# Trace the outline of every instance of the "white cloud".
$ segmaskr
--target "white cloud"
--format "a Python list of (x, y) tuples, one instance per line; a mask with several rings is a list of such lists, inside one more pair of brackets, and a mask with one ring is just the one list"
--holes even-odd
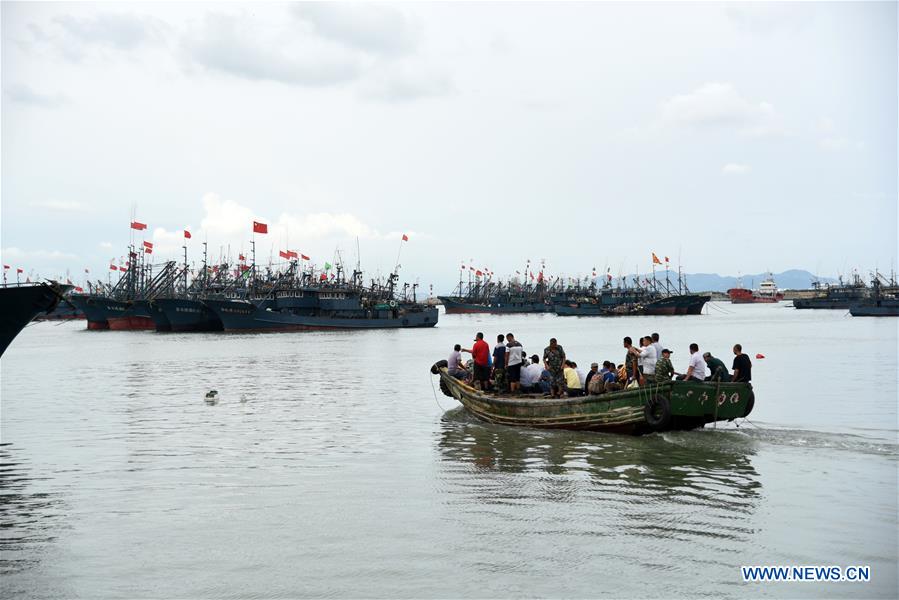
[(298, 2), (291, 5), (291, 12), (297, 18), (310, 24), (316, 33), (323, 37), (344, 45), (374, 54), (385, 55), (396, 55), (408, 53), (414, 49), (418, 40), (417, 31), (411, 17), (396, 8), (372, 3), (348, 4), (333, 2)]
[(109, 242), (99, 242), (99, 247), (103, 249), (112, 249), (113, 245)]
[(57, 212), (70, 213), (89, 212), (89, 207), (82, 203), (77, 201), (69, 201), (49, 200), (47, 201), (42, 201), (32, 202), (31, 205), (35, 207), (42, 208)]
[(267, 220), (254, 214), (250, 208), (243, 206), (232, 200), (222, 200), (216, 193), (207, 193), (202, 200), (203, 207), (205, 215), (200, 224), (200, 229), (212, 237), (229, 237), (239, 234), (249, 235), (253, 221), (267, 222)]
[(722, 173), (725, 175), (742, 175), (750, 172), (751, 170), (750, 165), (733, 163), (728, 163), (722, 167)]
[(753, 136), (777, 135), (785, 133), (781, 117), (769, 102), (752, 102), (742, 97), (731, 83), (706, 83), (690, 93), (673, 96), (662, 104), (662, 122), (670, 125), (703, 128), (712, 128), (717, 127), (733, 129), (742, 134)]
[(266, 80), (295, 85), (318, 86), (332, 85), (354, 80), (360, 75), (362, 65), (356, 54), (322, 41), (304, 32), (261, 24), (248, 15), (209, 14), (201, 27), (191, 31), (183, 38), (182, 46), (188, 60), (207, 69), (250, 80)]
[(331, 237), (358, 237), (364, 239), (373, 239), (382, 237), (377, 230), (364, 223), (354, 215), (347, 213), (331, 213), (322, 212), (305, 215), (293, 215), (286, 213), (279, 216), (276, 225), (279, 229), (289, 235), (291, 239), (309, 239), (316, 240)]
[(61, 93), (49, 94), (38, 92), (24, 84), (12, 84), (3, 88), (4, 94), (11, 100), (16, 103), (46, 108), (59, 108), (69, 103), (68, 97)]
[(7, 247), (0, 250), (0, 255), (4, 261), (13, 261), (17, 260), (21, 261), (30, 260), (51, 261), (74, 260), (79, 257), (75, 254), (63, 252), (56, 250), (26, 250), (16, 247)]
[(420, 63), (406, 61), (402, 63), (383, 68), (373, 73), (369, 79), (361, 85), (361, 95), (371, 99), (392, 102), (403, 102), (427, 97), (444, 96), (452, 93), (454, 89), (452, 81), (448, 74), (437, 68)]
[(21, 44), (25, 49), (33, 46), (47, 47), (69, 60), (77, 62), (87, 57), (106, 50), (129, 51), (151, 44), (163, 42), (168, 38), (171, 32), (170, 27), (163, 21), (154, 17), (124, 13), (109, 12), (83, 17), (77, 17), (72, 14), (59, 15), (47, 22), (41, 24), (31, 23), (27, 26), (29, 37)]

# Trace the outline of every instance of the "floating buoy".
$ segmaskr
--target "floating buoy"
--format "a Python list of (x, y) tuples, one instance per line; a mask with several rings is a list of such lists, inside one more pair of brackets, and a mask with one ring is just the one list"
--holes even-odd
[(763, 354), (759, 353), (758, 353), (755, 355), (756, 359), (764, 359), (765, 357)]
[(205, 402), (209, 404), (213, 404), (217, 403), (218, 399), (218, 394), (217, 390), (211, 390), (205, 394)]

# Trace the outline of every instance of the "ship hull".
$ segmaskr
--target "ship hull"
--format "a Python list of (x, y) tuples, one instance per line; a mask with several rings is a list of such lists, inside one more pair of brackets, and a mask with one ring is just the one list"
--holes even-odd
[(899, 316), (899, 300), (883, 300), (869, 303), (861, 303), (850, 306), (849, 311), (852, 316), (889, 317), (894, 317)]
[(4, 316), (0, 323), (0, 357), (13, 340), (29, 322), (40, 313), (51, 311), (56, 307), (60, 300), (60, 294), (71, 287), (39, 284), (37, 285), (11, 286), (0, 286), (0, 313)]
[(183, 298), (156, 299), (152, 304), (163, 313), (168, 323), (169, 331), (178, 332), (198, 332), (221, 331), (225, 328), (222, 322), (215, 312), (200, 301)]
[(156, 326), (146, 301), (138, 301), (128, 302), (109, 299), (105, 299), (102, 303), (107, 311), (108, 329), (116, 331), (147, 330), (155, 330)]
[(75, 294), (70, 297), (69, 301), (76, 306), (79, 310), (83, 312), (87, 321), (87, 329), (92, 330), (105, 330), (109, 329), (108, 317), (110, 312), (106, 307), (105, 301), (109, 300), (101, 296)]
[(824, 298), (809, 298), (805, 299), (793, 299), (793, 305), (795, 309), (831, 309), (848, 310), (852, 304), (852, 301), (846, 300), (831, 300)]
[(447, 314), (470, 314), (474, 313), (507, 314), (538, 313), (551, 312), (551, 308), (544, 303), (532, 303), (510, 304), (506, 305), (500, 304), (482, 304), (465, 302), (451, 297), (439, 296), (438, 298), (443, 304)]
[(398, 328), (433, 327), (437, 322), (439, 314), (436, 308), (402, 314), (395, 317), (377, 314), (391, 311), (374, 311), (372, 318), (305, 315), (271, 310), (264, 304), (258, 306), (248, 301), (234, 300), (207, 300), (203, 302), (220, 318), (225, 331), (287, 331), (337, 329), (375, 329)]
[(696, 295), (690, 294), (659, 299), (642, 305), (637, 304), (631, 305), (624, 304), (614, 305), (588, 304), (557, 304), (552, 308), (558, 316), (631, 316), (635, 315), (658, 316), (689, 315), (700, 315), (705, 304), (710, 300), (709, 296)]

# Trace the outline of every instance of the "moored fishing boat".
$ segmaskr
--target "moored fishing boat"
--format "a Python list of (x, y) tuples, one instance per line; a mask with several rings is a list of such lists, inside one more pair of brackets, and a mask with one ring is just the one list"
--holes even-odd
[(49, 281), (49, 283), (0, 285), (0, 314), (4, 315), (0, 323), (0, 356), (4, 352), (11, 342), (28, 323), (39, 313), (52, 311), (62, 299), (62, 295), (73, 287)]
[(533, 396), (497, 396), (484, 393), (449, 375), (444, 360), (432, 365), (431, 372), (440, 377), (440, 387), (444, 394), (457, 400), (470, 412), (482, 420), (498, 424), (523, 427), (587, 430), (634, 434), (683, 429), (694, 429), (713, 422), (731, 420), (748, 416), (754, 407), (754, 394), (751, 384), (671, 381), (645, 387), (573, 398), (548, 398)]

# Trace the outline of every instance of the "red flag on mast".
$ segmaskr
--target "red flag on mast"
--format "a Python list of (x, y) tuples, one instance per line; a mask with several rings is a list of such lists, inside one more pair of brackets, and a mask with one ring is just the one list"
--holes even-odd
[(254, 221), (253, 224), (253, 233), (267, 234), (268, 230), (267, 228), (267, 224)]
[(409, 241), (408, 235), (404, 234), (402, 236), (402, 241)]
[(152, 242), (143, 241), (143, 246), (148, 249), (152, 250), (154, 245), (153, 244)]
[(307, 261), (311, 258), (303, 254), (300, 255), (300, 256), (302, 260)]
[(289, 252), (281, 251), (279, 251), (279, 256), (282, 258), (288, 259), (291, 257), (290, 256)]
[(191, 239), (191, 234), (189, 231), (185, 229), (184, 232), (184, 238), (187, 239)]
[(143, 230), (147, 229), (147, 225), (143, 223), (137, 221), (133, 221), (130, 226), (132, 229), (139, 230)]
[(654, 252), (652, 254), (652, 263), (655, 264), (662, 264), (658, 257), (656, 256)]

